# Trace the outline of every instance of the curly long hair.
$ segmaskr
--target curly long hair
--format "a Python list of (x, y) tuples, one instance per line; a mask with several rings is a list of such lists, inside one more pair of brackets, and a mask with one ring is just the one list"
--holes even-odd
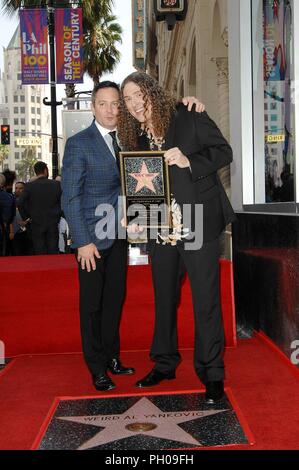
[(169, 126), (171, 118), (175, 110), (176, 100), (167, 92), (163, 89), (155, 79), (145, 73), (139, 72), (134, 72), (127, 77), (123, 82), (121, 86), (121, 95), (118, 125), (118, 135), (123, 149), (128, 150), (138, 150), (138, 137), (141, 132), (141, 125), (128, 111), (123, 98), (123, 91), (126, 84), (132, 82), (139, 86), (143, 94), (146, 110), (150, 103), (152, 107), (152, 114), (151, 119), (153, 126), (155, 136), (164, 138)]

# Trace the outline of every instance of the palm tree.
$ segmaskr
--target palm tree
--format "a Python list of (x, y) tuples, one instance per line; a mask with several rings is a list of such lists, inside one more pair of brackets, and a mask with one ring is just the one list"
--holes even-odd
[(0, 161), (1, 171), (3, 171), (3, 164), (6, 158), (8, 157), (9, 153), (9, 146), (7, 145), (0, 144)]
[(101, 17), (105, 17), (112, 13), (112, 7), (115, 0), (84, 0), (83, 5), (83, 28), (85, 32), (89, 27), (89, 25), (94, 23), (93, 17), (97, 22)]
[(116, 21), (116, 17), (113, 15), (108, 15), (105, 17), (100, 18), (98, 22), (93, 25), (91, 23), (84, 36), (84, 46), (83, 50), (84, 54), (83, 65), (84, 63), (84, 69), (93, 80), (95, 86), (98, 84), (103, 73), (108, 72), (113, 72), (120, 59), (120, 53), (116, 45), (117, 43), (121, 43), (122, 28)]
[[(112, 15), (113, 0), (85, 0), (82, 2), (84, 43), (83, 44), (84, 63), (84, 70), (93, 80), (95, 84), (99, 83), (101, 76), (106, 72), (112, 72), (115, 68), (120, 59), (120, 54), (117, 48), (116, 44), (121, 42), (122, 27), (116, 21), (116, 17)], [(2, 0), (2, 8), (7, 14), (12, 15), (19, 7), (47, 6), (50, 0)], [(66, 84), (66, 95), (69, 97), (75, 97), (75, 88), (73, 84)], [(59, 1), (59, 7), (70, 7), (77, 3), (70, 0)]]
[(38, 161), (36, 157), (36, 148), (30, 147), (28, 147), (24, 152), (22, 158), (22, 160), (17, 164), (16, 168), (18, 175), (19, 178), (23, 181), (29, 181), (34, 175), (34, 166), (37, 161)]

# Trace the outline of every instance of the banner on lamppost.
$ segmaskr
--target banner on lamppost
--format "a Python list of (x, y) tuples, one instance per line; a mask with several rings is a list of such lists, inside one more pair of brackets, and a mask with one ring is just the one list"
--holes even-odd
[(56, 48), (56, 59), (57, 83), (83, 83), (83, 41), (82, 18), (82, 8), (74, 8), (66, 9), (58, 8), (55, 13), (55, 26)]
[(48, 62), (48, 32), (47, 9), (25, 9), (20, 11), (21, 50), (22, 64), (22, 84), (28, 85), (33, 84), (47, 84), (49, 80), (49, 75), (48, 71), (49, 67)]

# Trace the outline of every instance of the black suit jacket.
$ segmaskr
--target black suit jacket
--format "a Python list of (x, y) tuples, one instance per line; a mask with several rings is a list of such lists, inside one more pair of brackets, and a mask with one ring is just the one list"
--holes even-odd
[(18, 201), (18, 208), (23, 219), (32, 218), (32, 224), (45, 228), (58, 223), (61, 215), (61, 186), (59, 182), (51, 180), (45, 177), (40, 177), (33, 181), (27, 184)]
[[(227, 225), (233, 221), (235, 217), (234, 212), (217, 173), (219, 169), (228, 165), (232, 162), (232, 150), (216, 125), (209, 117), (207, 113), (198, 113), (194, 111), (189, 112), (184, 105), (179, 104), (173, 116), (166, 136), (165, 149), (177, 147), (187, 156), (190, 162), (191, 168), (181, 169), (176, 166), (170, 166), (170, 185), (173, 196), (181, 207), (185, 204), (191, 204), (192, 224), (190, 228), (194, 229), (194, 212), (195, 204), (203, 204), (203, 241), (207, 242), (217, 238)], [(141, 149), (149, 148), (146, 137), (141, 137), (139, 142)]]
[[(12, 223), (15, 216), (15, 200), (12, 194), (8, 193), (2, 189), (0, 189), (0, 246), (7, 233), (6, 226)], [(1, 249), (0, 251), (0, 257), (1, 255)]]

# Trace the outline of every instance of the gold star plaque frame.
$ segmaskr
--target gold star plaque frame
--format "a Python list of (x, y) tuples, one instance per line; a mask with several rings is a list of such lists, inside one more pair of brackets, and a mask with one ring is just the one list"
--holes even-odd
[(124, 219), (126, 228), (130, 223), (136, 223), (145, 228), (171, 228), (171, 216), (170, 212), (171, 200), (169, 173), (169, 168), (165, 160), (163, 151), (144, 151), (140, 152), (119, 152), (120, 163), (121, 183), (124, 208)]

